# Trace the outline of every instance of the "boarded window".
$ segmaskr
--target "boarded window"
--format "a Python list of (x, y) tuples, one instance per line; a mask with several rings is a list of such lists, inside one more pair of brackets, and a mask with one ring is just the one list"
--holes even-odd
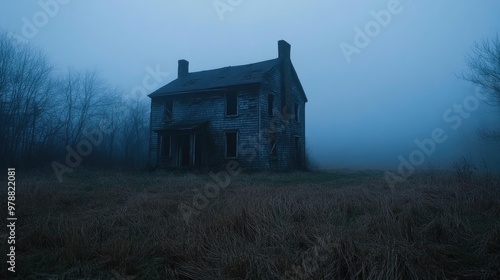
[(294, 117), (296, 122), (299, 122), (299, 105), (296, 103), (294, 103)]
[(276, 133), (272, 132), (270, 132), (269, 135), (270, 152), (270, 156), (273, 157), (277, 157), (277, 151), (276, 147), (277, 139)]
[(237, 156), (237, 132), (226, 132), (225, 135), (225, 151), (226, 157), (231, 158), (236, 158)]
[(226, 116), (236, 116), (238, 112), (237, 111), (238, 104), (237, 93), (233, 92), (234, 93), (230, 93), (226, 94)]
[(164, 116), (165, 120), (169, 121), (172, 120), (172, 116), (173, 116), (172, 112), (173, 108), (173, 100), (171, 99), (166, 99), (164, 105)]
[(164, 157), (170, 157), (171, 155), (171, 136), (169, 135), (163, 135), (161, 138), (161, 155)]
[(274, 95), (270, 94), (268, 94), (268, 114), (269, 116), (273, 116), (274, 100)]

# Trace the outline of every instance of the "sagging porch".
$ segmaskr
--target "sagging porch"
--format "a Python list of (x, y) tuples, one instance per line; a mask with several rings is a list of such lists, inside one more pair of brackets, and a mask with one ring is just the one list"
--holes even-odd
[(158, 145), (159, 143), (157, 159), (158, 159), (157, 166), (161, 167), (182, 168), (199, 168), (205, 165), (204, 155), (206, 152), (206, 143), (208, 123), (207, 121), (203, 122), (184, 122), (168, 126), (165, 129), (155, 130), (158, 136)]

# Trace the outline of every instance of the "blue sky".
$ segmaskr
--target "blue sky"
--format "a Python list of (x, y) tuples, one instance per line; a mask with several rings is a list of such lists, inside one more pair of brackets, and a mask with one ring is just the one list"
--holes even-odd
[[(309, 99), (306, 108), (306, 140), (311, 157), (323, 167), (368, 168), (397, 168), (400, 154), (405, 158), (416, 148), (414, 141), (429, 138), (436, 127), (447, 132), (448, 140), (436, 146), (435, 152), (426, 157), (423, 167), (433, 164), (444, 167), (461, 155), (478, 159), (485, 156), (493, 166), (500, 155), (498, 146), (482, 142), (474, 133), (479, 126), (499, 123), (500, 111), (481, 103), (456, 131), (442, 118), (445, 112), (475, 93), (475, 87), (455, 77), (465, 69), (465, 56), (475, 42), (494, 37), (500, 29), (500, 0), (473, 1), (387, 0), (363, 1), (304, 1), (222, 0), (218, 1), (154, 0), (133, 1), (63, 0), (17, 1), (0, 0), (0, 28), (20, 36), (42, 48), (59, 68), (98, 68), (109, 82), (131, 92), (147, 74), (146, 67), (158, 68), (171, 74), (159, 83), (158, 87), (176, 78), (177, 59), (188, 59), (191, 71), (251, 63), (277, 57), (277, 40), (284, 39), (292, 45), (292, 60)], [(347, 44), (356, 47), (357, 28), (368, 34), (369, 41), (347, 59), (340, 46)]]

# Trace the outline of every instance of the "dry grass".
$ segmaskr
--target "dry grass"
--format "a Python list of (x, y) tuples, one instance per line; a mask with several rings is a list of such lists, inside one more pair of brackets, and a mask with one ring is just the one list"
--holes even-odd
[[(17, 241), (18, 245), (18, 276), (23, 279), (127, 279), (170, 279), (500, 279), (500, 184), (493, 177), (456, 180), (454, 175), (436, 172), (417, 174), (391, 191), (379, 172), (327, 172), (267, 174), (243, 174), (233, 178), (231, 184), (186, 224), (179, 210), (180, 202), (192, 205), (194, 187), (201, 188), (212, 179), (206, 175), (172, 174), (160, 172), (131, 174), (108, 171), (91, 171), (79, 169), (61, 185), (54, 176), (33, 172), (26, 174), (18, 173), (17, 191), (18, 215)], [(6, 243), (2, 242), (2, 252), (6, 251)], [(3, 268), (0, 277), (6, 274)]]

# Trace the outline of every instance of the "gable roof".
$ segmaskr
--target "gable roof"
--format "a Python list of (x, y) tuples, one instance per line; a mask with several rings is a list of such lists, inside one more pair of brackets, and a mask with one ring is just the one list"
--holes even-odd
[(260, 83), (264, 80), (264, 75), (280, 63), (280, 58), (273, 59), (251, 64), (236, 66), (232, 66), (216, 69), (189, 73), (185, 76), (178, 78), (148, 95), (150, 97), (183, 93), (215, 89), (238, 85)]
[(297, 73), (293, 65), (293, 63), (291, 66), (292, 76), (295, 81), (296, 82), (301, 93), (305, 100), (305, 102), (308, 102), (308, 100), (302, 85), (299, 78), (298, 77)]

